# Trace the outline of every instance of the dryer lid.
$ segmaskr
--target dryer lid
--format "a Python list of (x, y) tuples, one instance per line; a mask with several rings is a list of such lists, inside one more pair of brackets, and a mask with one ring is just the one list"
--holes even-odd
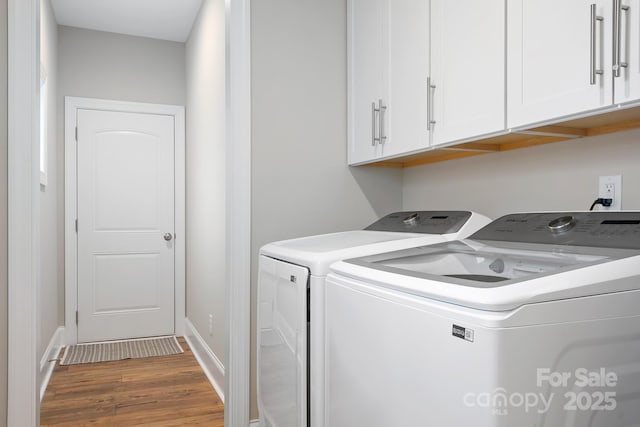
[(312, 236), (269, 243), (261, 248), (260, 254), (276, 259), (308, 267), (314, 276), (323, 276), (328, 274), (330, 265), (340, 260), (382, 252), (392, 251), (410, 247), (425, 245), (466, 237), (491, 221), (487, 218), (477, 213), (465, 211), (415, 211), (411, 212), (397, 212), (387, 215), (365, 229)]

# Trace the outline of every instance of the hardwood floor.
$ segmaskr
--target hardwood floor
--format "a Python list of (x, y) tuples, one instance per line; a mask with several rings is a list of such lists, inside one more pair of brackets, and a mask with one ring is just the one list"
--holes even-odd
[(219, 427), (224, 427), (223, 404), (203, 373), (185, 341), (179, 337), (179, 341), (185, 352), (180, 355), (66, 366), (56, 365), (41, 405), (41, 426), (168, 426), (197, 425)]

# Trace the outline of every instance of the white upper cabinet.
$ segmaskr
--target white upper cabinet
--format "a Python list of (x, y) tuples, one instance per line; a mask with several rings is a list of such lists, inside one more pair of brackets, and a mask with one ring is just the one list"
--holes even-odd
[(508, 127), (516, 127), (559, 118), (610, 106), (613, 102), (612, 65), (612, 26), (613, 0), (586, 1), (582, 0), (510, 0), (508, 10), (507, 59)]
[(429, 135), (427, 129), (427, 77), (429, 73), (429, 0), (348, 0), (348, 10), (349, 140), (349, 163), (354, 164), (392, 155), (429, 147)]
[(431, 119), (432, 145), (437, 145), (498, 132), (505, 129), (505, 0), (431, 0), (431, 86)]
[[(616, 127), (602, 127), (625, 121), (640, 111), (640, 72), (640, 0), (348, 0), (348, 158), (352, 165), (393, 159), (394, 164), (404, 165), (449, 158), (449, 145), (457, 145), (456, 150), (470, 152), (487, 149), (467, 142), (481, 140), (499, 150), (537, 142), (526, 138), (512, 145), (514, 135), (545, 134), (539, 127), (599, 115), (608, 117), (581, 123), (584, 132), (567, 132), (567, 138), (585, 134), (592, 129), (600, 133)], [(563, 129), (559, 126), (552, 135), (561, 138)], [(629, 113), (617, 114), (621, 109), (632, 109)], [(433, 148), (433, 153), (413, 156)]]
[[(615, 27), (614, 37), (618, 36), (619, 44), (616, 42), (613, 46), (614, 50), (614, 61), (619, 60), (620, 64), (619, 73), (614, 73), (614, 103), (619, 104), (638, 101), (640, 98), (640, 0), (621, 0), (614, 1), (613, 17), (619, 16), (620, 21), (620, 25)], [(619, 49), (620, 54), (616, 53)], [(617, 30), (619, 27), (619, 36)]]
[(505, 130), (505, 0), (348, 0), (349, 153), (349, 164), (356, 164), (426, 150), (431, 145), (438, 145), (487, 135)]
[(386, 156), (418, 150), (429, 146), (429, 133), (427, 127), (427, 79), (429, 74), (430, 22), (428, 0), (389, 0), (389, 65), (389, 100), (386, 115), (389, 120), (388, 141), (382, 146), (381, 155)]
[(349, 146), (348, 155), (349, 165), (373, 159), (381, 155), (381, 147), (387, 138), (380, 138), (381, 131), (386, 134), (385, 126), (387, 121), (386, 110), (378, 105), (386, 106), (388, 102), (388, 58), (387, 54), (388, 32), (387, 26), (388, 8), (388, 0), (348, 0), (348, 23), (348, 115), (349, 133), (348, 142)]

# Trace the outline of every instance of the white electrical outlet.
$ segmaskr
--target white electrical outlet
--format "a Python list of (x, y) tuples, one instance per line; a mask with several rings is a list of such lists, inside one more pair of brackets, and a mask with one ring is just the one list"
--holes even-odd
[(208, 332), (211, 337), (213, 334), (213, 316), (214, 315), (210, 314), (209, 315)]
[(622, 175), (618, 175), (614, 176), (599, 176), (599, 187), (598, 198), (612, 198), (612, 203), (610, 207), (599, 206), (598, 210), (622, 210)]

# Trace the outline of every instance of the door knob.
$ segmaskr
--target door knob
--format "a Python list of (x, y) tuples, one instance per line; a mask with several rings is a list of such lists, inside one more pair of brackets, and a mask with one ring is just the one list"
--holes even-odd
[(172, 233), (165, 233), (163, 237), (165, 241), (171, 241), (173, 237)]

